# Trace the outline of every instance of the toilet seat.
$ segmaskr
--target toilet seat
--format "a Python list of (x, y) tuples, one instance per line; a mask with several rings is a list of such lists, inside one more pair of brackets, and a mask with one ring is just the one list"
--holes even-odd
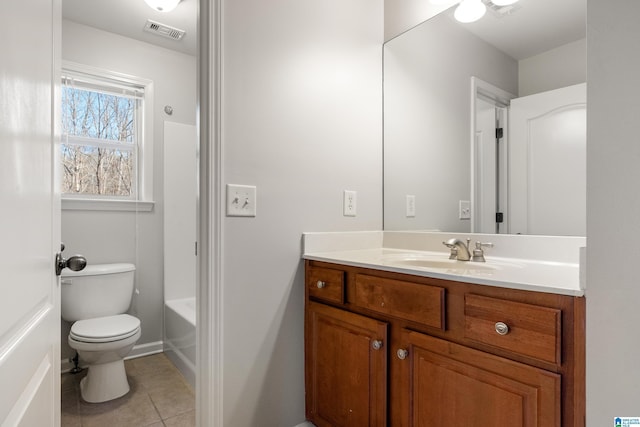
[(124, 340), (140, 332), (140, 320), (133, 316), (126, 314), (109, 316), (83, 320), (78, 321), (73, 324), (68, 338), (78, 342), (89, 343), (104, 343)]

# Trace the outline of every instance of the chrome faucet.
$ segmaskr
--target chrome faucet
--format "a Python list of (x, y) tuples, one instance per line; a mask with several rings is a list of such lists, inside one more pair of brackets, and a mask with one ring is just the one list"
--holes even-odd
[(458, 238), (452, 238), (447, 241), (442, 243), (446, 246), (451, 250), (450, 259), (454, 259), (462, 261), (469, 261), (471, 258), (471, 254), (469, 250), (469, 246), (472, 239), (468, 238), (466, 243)]
[(456, 238), (454, 238), (442, 243), (451, 250), (449, 259), (453, 259), (461, 261), (466, 261), (485, 262), (483, 247), (493, 247), (493, 243), (482, 243), (478, 240), (475, 244), (475, 248), (471, 253), (470, 247), (471, 239), (467, 237), (466, 243), (460, 239)]

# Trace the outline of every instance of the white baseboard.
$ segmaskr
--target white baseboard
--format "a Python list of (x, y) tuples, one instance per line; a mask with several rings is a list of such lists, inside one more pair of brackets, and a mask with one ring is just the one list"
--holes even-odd
[[(154, 342), (136, 345), (125, 359), (126, 360), (146, 356), (163, 352), (163, 341), (158, 341)], [(63, 359), (61, 362), (61, 373), (65, 373), (70, 371), (74, 366), (72, 362), (67, 359)], [(84, 368), (86, 366), (80, 365)]]
[(163, 352), (163, 341), (158, 341), (154, 342), (136, 345), (125, 359), (126, 360), (146, 356)]

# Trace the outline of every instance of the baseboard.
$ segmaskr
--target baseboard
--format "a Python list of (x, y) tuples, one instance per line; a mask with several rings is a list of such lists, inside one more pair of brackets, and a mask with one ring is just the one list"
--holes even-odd
[(146, 356), (163, 352), (163, 341), (155, 341), (157, 342), (146, 343), (134, 346), (134, 347), (127, 357), (125, 357), (125, 360)]
[[(154, 342), (135, 345), (134, 347), (127, 357), (125, 357), (125, 360), (146, 356), (163, 352), (163, 341), (158, 341)], [(61, 362), (61, 373), (65, 373), (70, 371), (74, 366), (72, 362), (67, 359), (63, 359)], [(86, 367), (81, 364), (81, 367)]]

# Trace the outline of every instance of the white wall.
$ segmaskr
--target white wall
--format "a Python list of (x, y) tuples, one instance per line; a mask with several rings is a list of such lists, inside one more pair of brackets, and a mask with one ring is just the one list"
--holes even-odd
[(587, 53), (588, 83), (587, 194), (587, 234), (588, 238), (587, 273), (587, 427), (613, 426), (614, 416), (640, 416), (640, 371), (639, 367), (640, 339), (637, 330), (640, 323), (640, 284), (637, 264), (640, 257), (640, 202), (638, 187), (640, 179), (640, 111), (638, 79), (640, 72), (640, 55), (638, 49), (640, 30), (637, 20), (640, 15), (640, 2), (632, 0), (588, 1)]
[[(134, 262), (137, 267), (136, 285), (140, 292), (134, 299), (131, 311), (142, 320), (142, 334), (138, 345), (162, 340), (163, 280), (163, 121), (168, 120), (195, 125), (196, 111), (196, 61), (195, 57), (147, 44), (65, 20), (63, 24), (62, 56), (65, 60), (149, 79), (154, 81), (154, 142), (154, 208), (152, 212), (139, 213), (137, 217), (133, 212), (76, 211), (64, 210), (62, 214), (62, 237), (67, 247), (65, 254), (83, 253), (90, 263), (123, 262)], [(70, 350), (65, 344), (69, 326), (64, 321), (62, 327), (63, 358), (68, 357)], [(172, 105), (175, 113), (170, 117), (165, 115), (162, 108), (166, 105)]]
[[(384, 139), (385, 143), (384, 162), (384, 225), (386, 230), (423, 229), (469, 232), (471, 221), (459, 219), (459, 201), (471, 199), (471, 142), (471, 77), (475, 76), (510, 93), (517, 92), (518, 68), (516, 61), (453, 22), (445, 15), (441, 15), (386, 43), (384, 53)], [(416, 216), (406, 218), (405, 195), (415, 195)]]
[(451, 0), (447, 3), (440, 5), (435, 5), (426, 0), (384, 0), (384, 38), (386, 42), (413, 27), (427, 20), (450, 7), (457, 0)]
[[(225, 183), (257, 185), (257, 218), (223, 218), (223, 359), (224, 425), (238, 427), (266, 426), (284, 427), (297, 425), (304, 420), (303, 316), (304, 286), (301, 253), (301, 232), (381, 229), (382, 197), (382, 82), (383, 0), (271, 0), (225, 0), (223, 4), (222, 146)], [(342, 217), (342, 192), (345, 188), (357, 191), (357, 217)]]
[(561, 46), (538, 55), (519, 61), (519, 96), (525, 96), (586, 82), (586, 38)]

